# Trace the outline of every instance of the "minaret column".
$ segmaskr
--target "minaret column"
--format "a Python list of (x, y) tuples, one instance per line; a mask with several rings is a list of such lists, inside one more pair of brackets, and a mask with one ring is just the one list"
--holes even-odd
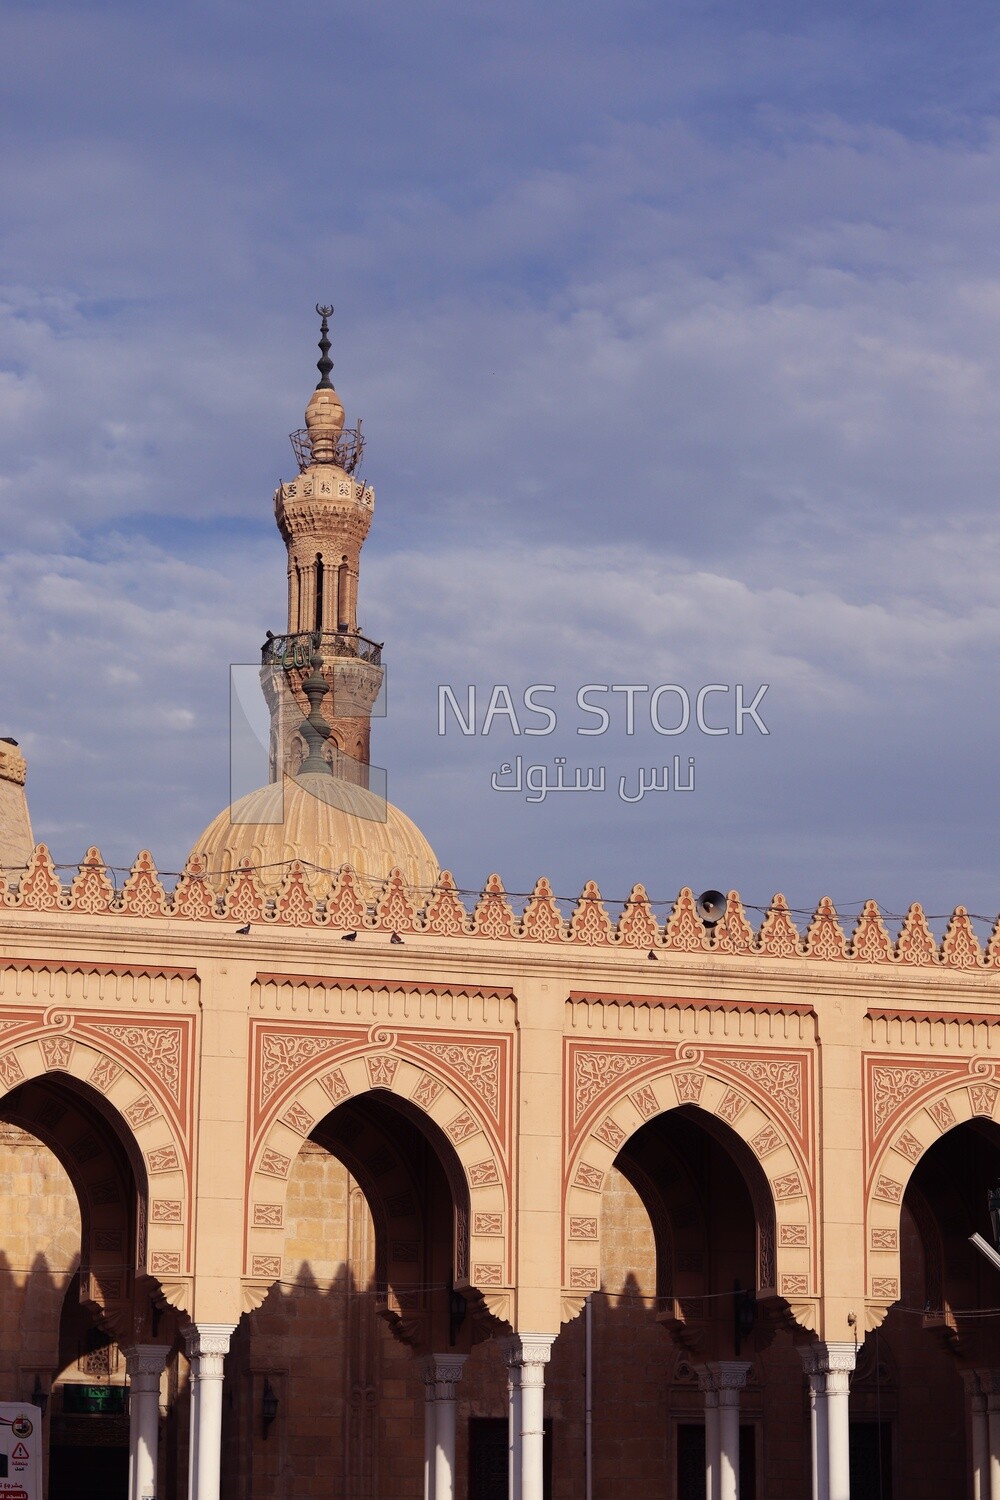
[(314, 624), (316, 601), (316, 587), (315, 554), (304, 565), (302, 569), (302, 583), (299, 612), (299, 631), (310, 631), (314, 629)]
[(289, 629), (291, 629), (291, 622), (299, 620), (299, 579), (298, 570), (293, 558), (289, 556), (287, 573), (288, 589), (288, 613)]
[(346, 606), (342, 617), (345, 622), (349, 624), (351, 629), (356, 629), (358, 586), (358, 573), (348, 561), (341, 574), (342, 584), (346, 598), (345, 602)]

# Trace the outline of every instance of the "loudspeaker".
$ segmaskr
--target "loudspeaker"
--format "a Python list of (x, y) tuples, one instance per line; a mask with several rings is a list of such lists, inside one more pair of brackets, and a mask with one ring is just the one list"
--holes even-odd
[(706, 927), (714, 927), (723, 918), (726, 907), (726, 897), (721, 891), (710, 889), (701, 893), (696, 902), (697, 913)]

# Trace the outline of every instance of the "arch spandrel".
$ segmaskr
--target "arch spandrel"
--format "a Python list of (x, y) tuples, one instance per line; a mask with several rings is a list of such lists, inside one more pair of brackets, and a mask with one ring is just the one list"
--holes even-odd
[(244, 1297), (247, 1306), (258, 1305), (281, 1272), (288, 1177), (305, 1137), (342, 1102), (384, 1090), (392, 1096), (395, 1105), (442, 1140), (442, 1165), (450, 1155), (461, 1176), (467, 1211), (458, 1204), (455, 1254), (457, 1280), (480, 1290), (492, 1313), (504, 1319), (509, 1313), (513, 1283), (513, 1248), (510, 1216), (511, 1184), (512, 1037), (503, 1034), (396, 1028), (386, 1025), (322, 1028), (279, 1021), (254, 1021), (251, 1026), (251, 1112), (247, 1160)]
[(983, 1058), (901, 1057), (897, 1054), (865, 1056), (865, 1200), (864, 1221), (866, 1324), (869, 1331), (879, 1326), (900, 1294), (900, 1222), (903, 1199), (917, 1165), (931, 1146), (962, 1123), (998, 1121), (1000, 1097), (1000, 1065)]
[[(155, 1277), (165, 1300), (178, 1308), (188, 1305), (193, 1265), (192, 1137), (195, 1017), (150, 1018), (118, 1012), (16, 1009), (4, 1006), (0, 1018), (0, 1098), (24, 1084), (50, 1077), (77, 1091), (108, 1123), (130, 1162), (138, 1198), (134, 1275)], [(102, 1305), (117, 1300), (113, 1277), (109, 1287), (91, 1286), (92, 1299)], [(100, 1198), (100, 1183), (93, 1189)]]
[(601, 1229), (598, 1210), (599, 1194), (618, 1153), (645, 1122), (680, 1106), (693, 1107), (736, 1135), (768, 1186), (755, 1200), (758, 1229), (758, 1296), (784, 1298), (803, 1327), (813, 1327), (821, 1289), (818, 1253), (812, 1053), (806, 1049), (755, 1050), (674, 1043), (643, 1044), (568, 1040), (565, 1045), (564, 1105), (563, 1262), (564, 1315), (576, 1316), (587, 1295), (600, 1287)]

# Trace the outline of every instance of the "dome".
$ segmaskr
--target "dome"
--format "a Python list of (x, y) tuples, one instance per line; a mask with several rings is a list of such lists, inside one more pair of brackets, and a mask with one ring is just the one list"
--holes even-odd
[(336, 872), (346, 863), (376, 886), (397, 866), (408, 885), (429, 888), (437, 883), (441, 867), (423, 834), (403, 812), (366, 789), (329, 774), (318, 772), (289, 777), (251, 792), (226, 808), (208, 825), (190, 852), (205, 861), (211, 883), (221, 889), (244, 860), (257, 869), (264, 888), (276, 892), (292, 859), (302, 860), (317, 894), (326, 881), (326, 872)]

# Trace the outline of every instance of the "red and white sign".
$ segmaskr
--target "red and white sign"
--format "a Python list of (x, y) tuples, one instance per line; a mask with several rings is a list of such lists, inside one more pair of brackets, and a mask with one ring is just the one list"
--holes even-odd
[(38, 1408), (28, 1403), (9, 1403), (0, 1403), (0, 1500), (42, 1500), (41, 1474), (42, 1414)]

